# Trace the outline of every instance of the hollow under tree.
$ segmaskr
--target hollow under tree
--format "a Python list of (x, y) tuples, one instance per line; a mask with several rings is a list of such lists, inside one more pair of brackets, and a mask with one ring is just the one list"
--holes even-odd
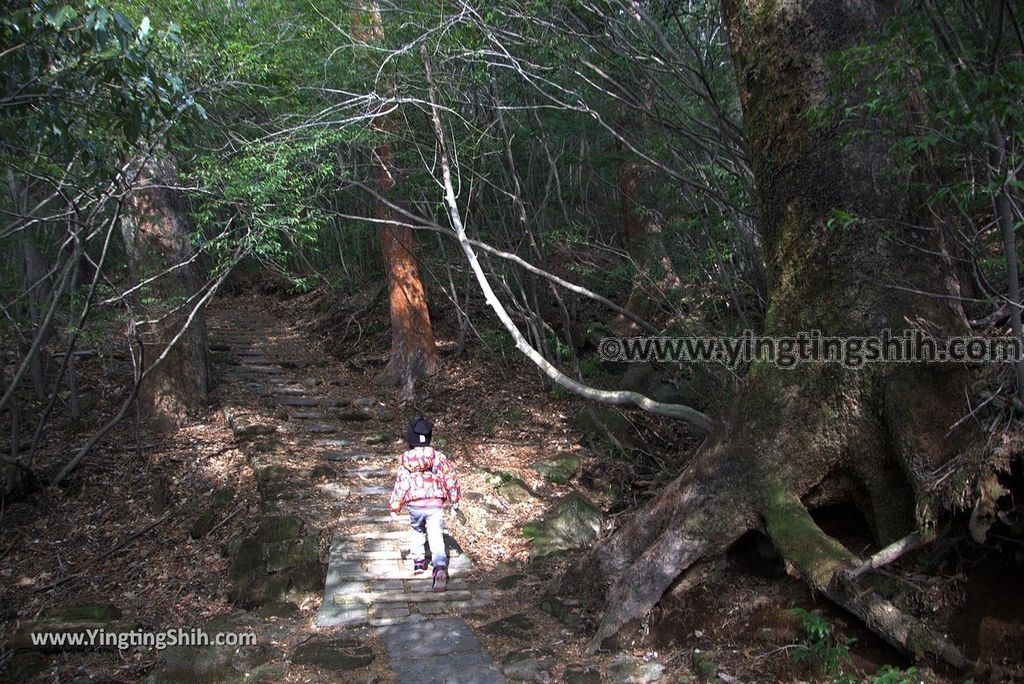
[[(588, 613), (600, 618), (590, 649), (595, 649), (632, 620), (643, 618), (675, 580), (699, 561), (720, 554), (749, 529), (764, 529), (784, 559), (814, 588), (862, 619), (871, 629), (899, 648), (962, 666), (964, 659), (955, 647), (846, 572), (861, 561), (816, 525), (805, 504), (810, 498), (858, 503), (882, 545), (931, 525), (950, 499), (933, 488), (927, 475), (973, 447), (969, 424), (950, 431), (966, 413), (967, 369), (957, 364), (879, 363), (852, 370), (836, 363), (802, 363), (791, 369), (755, 361), (722, 425), (660, 495), (568, 568), (549, 588), (551, 597), (574, 596)], [(870, 336), (920, 325), (936, 336), (967, 333), (956, 280), (945, 253), (941, 229), (926, 222), (906, 172), (895, 164), (889, 151), (902, 123), (879, 117), (853, 124), (826, 106), (836, 98), (845, 106), (863, 101), (865, 94), (856, 84), (837, 80), (827, 59), (838, 50), (870, 44), (895, 4), (870, 0), (722, 0), (761, 203), (770, 297), (765, 334), (781, 336), (816, 330), (830, 336)], [(838, 210), (863, 219), (843, 229), (830, 220)], [(812, 125), (811, 112), (825, 112), (825, 121)], [(843, 139), (856, 127), (867, 133)]]

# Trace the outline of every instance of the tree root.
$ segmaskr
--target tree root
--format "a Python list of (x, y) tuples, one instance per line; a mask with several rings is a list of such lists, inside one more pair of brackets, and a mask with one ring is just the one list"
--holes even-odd
[[(607, 582), (603, 617), (586, 650), (592, 653), (630, 621), (640, 619), (652, 609), (678, 577), (697, 562), (720, 555), (747, 530), (756, 525), (754, 513), (759, 507), (770, 538), (783, 558), (814, 589), (862, 620), (865, 625), (891, 645), (916, 657), (931, 656), (960, 669), (970, 664), (956, 646), (864, 584), (858, 571), (873, 564), (859, 558), (819, 528), (799, 498), (786, 488), (769, 486), (756, 506), (743, 497), (728, 496), (720, 490), (702, 488), (693, 482), (639, 511), (626, 526), (646, 528), (648, 536), (641, 552), (635, 554), (609, 543), (594, 551), (604, 556), (598, 575)], [(583, 568), (595, 568), (595, 559), (587, 555), (551, 591), (559, 594), (559, 587), (578, 592), (582, 586), (594, 586), (594, 576), (585, 576)], [(663, 520), (653, 540), (649, 535), (659, 513), (663, 516), (671, 509), (674, 525)], [(892, 547), (910, 548), (927, 540), (912, 535)], [(630, 537), (626, 530), (618, 530), (616, 538)], [(674, 508), (669, 502), (678, 503), (681, 499), (687, 503)], [(677, 490), (679, 481), (669, 488)]]
[(769, 535), (780, 553), (812, 587), (862, 620), (866, 626), (896, 648), (919, 657), (931, 655), (961, 670), (969, 664), (957, 647), (941, 635), (936, 633), (851, 576), (848, 571), (859, 567), (863, 562), (819, 528), (796, 495), (784, 489), (775, 489), (766, 496), (763, 512)]
[(703, 556), (709, 544), (707, 539), (689, 535), (686, 530), (677, 528), (668, 530), (637, 559), (610, 589), (605, 615), (587, 648), (587, 653), (592, 654), (599, 650), (604, 640), (617, 632), (624, 624), (645, 614), (654, 606), (678, 575)]

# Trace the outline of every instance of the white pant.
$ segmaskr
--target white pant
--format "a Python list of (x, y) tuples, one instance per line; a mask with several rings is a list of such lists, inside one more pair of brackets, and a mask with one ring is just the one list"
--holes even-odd
[(426, 553), (426, 546), (429, 542), (432, 559), (431, 563), (435, 568), (447, 566), (447, 559), (443, 534), (444, 528), (444, 513), (442, 508), (422, 508), (408, 507), (411, 528), (410, 545), (410, 554), (414, 560), (424, 560)]

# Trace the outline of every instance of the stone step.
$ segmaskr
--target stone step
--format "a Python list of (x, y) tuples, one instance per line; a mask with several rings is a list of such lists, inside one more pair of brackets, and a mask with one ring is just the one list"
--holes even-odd
[[(350, 501), (345, 504), (337, 507), (341, 516), (342, 514), (341, 522), (350, 522), (362, 524), (372, 524), (378, 522), (386, 522), (390, 520), (390, 516), (387, 512), (387, 505), (383, 501), (380, 506), (365, 507), (359, 505), (355, 502)], [(399, 514), (397, 522), (407, 528), (409, 521), (408, 516), (403, 513)], [(380, 512), (384, 512), (383, 516)]]
[(343, 506), (348, 501), (350, 494), (350, 489), (346, 487), (333, 483), (328, 482), (317, 484), (317, 489), (328, 496), (339, 501), (336, 506)]
[[(368, 532), (344, 533), (336, 533), (332, 542), (341, 545), (351, 541), (371, 539), (395, 539), (403, 541), (407, 540), (409, 535), (406, 531), (372, 531)], [(390, 519), (386, 516), (383, 520), (386, 522)]]
[[(358, 525), (394, 525), (396, 528), (399, 524), (405, 529), (408, 525), (408, 520), (401, 517), (396, 521), (392, 521), (388, 515), (380, 516), (353, 516), (343, 515), (339, 522), (343, 524)], [(385, 532), (381, 534), (390, 534), (393, 532)]]
[(338, 426), (321, 423), (314, 423), (307, 425), (302, 425), (301, 430), (308, 433), (317, 434), (328, 434), (340, 431)]
[[(402, 549), (379, 551), (366, 551), (340, 545), (331, 544), (330, 557), (330, 562), (383, 561), (401, 561), (408, 555), (406, 549)], [(454, 564), (465, 557), (458, 548), (453, 546), (448, 549), (449, 562)]]
[(278, 384), (273, 387), (272, 391), (274, 395), (293, 396), (304, 396), (307, 390), (303, 387), (289, 384)]
[(266, 375), (286, 375), (286, 371), (275, 366), (270, 366), (254, 365), (247, 363), (241, 366), (242, 371), (246, 371), (260, 373)]
[(376, 593), (370, 592), (358, 594), (339, 594), (332, 597), (332, 602), (339, 605), (369, 605), (399, 603), (443, 602), (468, 601), (484, 597), (467, 590), (450, 590), (442, 592), (431, 592), (428, 585), (425, 590), (417, 592), (386, 592)]
[(290, 412), (289, 415), (290, 419), (297, 420), (323, 420), (329, 417), (321, 411), (306, 411), (300, 410)]
[(390, 494), (393, 487), (380, 485), (372, 485), (370, 486), (360, 487), (352, 490), (352, 493), (357, 496), (378, 496)]
[(379, 458), (383, 458), (374, 454), (367, 452), (352, 450), (354, 451), (330, 451), (324, 453), (324, 457), (329, 461), (337, 462), (338, 461), (346, 461), (350, 460), (357, 461), (364, 461)]
[[(369, 593), (406, 592), (411, 591), (415, 593), (429, 591), (432, 579), (429, 568), (426, 572), (406, 578), (393, 578), (375, 579), (352, 575), (329, 575), (328, 584), (324, 592), (333, 595), (350, 593), (355, 594)], [(449, 578), (448, 586), (450, 590), (463, 590), (470, 591), (469, 581), (464, 577), (454, 576)]]
[(404, 553), (400, 550), (372, 551), (363, 551), (332, 546), (331, 551), (331, 556), (332, 560), (336, 557), (344, 561), (371, 560), (401, 560)]
[(340, 627), (360, 625), (368, 622), (368, 612), (365, 606), (351, 605), (342, 606), (326, 600), (321, 605), (316, 618), (316, 626), (321, 627)]
[(410, 613), (405, 616), (373, 617), (369, 618), (368, 623), (374, 627), (389, 627), (411, 623), (423, 622), (428, 619), (427, 616), (417, 613)]
[(319, 397), (295, 396), (289, 396), (275, 397), (276, 401), (281, 405), (287, 407), (301, 407), (320, 406), (322, 401)]
[(344, 438), (329, 438), (325, 439), (321, 439), (314, 442), (314, 447), (327, 448), (335, 448), (348, 447), (354, 445), (354, 441)]
[[(389, 469), (381, 468), (354, 468), (346, 469), (338, 474), (344, 478), (358, 478), (362, 479), (375, 478), (394, 476), (394, 471)], [(328, 460), (343, 460), (341, 459), (333, 459), (328, 456)]]

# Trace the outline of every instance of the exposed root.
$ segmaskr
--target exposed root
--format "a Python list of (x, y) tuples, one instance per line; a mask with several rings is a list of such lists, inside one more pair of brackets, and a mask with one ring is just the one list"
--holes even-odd
[(709, 539), (689, 535), (686, 529), (675, 528), (667, 531), (638, 558), (620, 578), (612, 584), (607, 601), (607, 610), (587, 649), (589, 655), (599, 650), (603, 641), (614, 634), (630, 620), (641, 617), (651, 610), (679, 574), (704, 555), (709, 545)]
[(964, 668), (969, 662), (949, 640), (929, 629), (918, 620), (899, 609), (886, 599), (849, 575), (849, 571), (860, 566), (862, 562), (838, 542), (821, 530), (795, 494), (781, 488), (770, 492), (764, 503), (763, 512), (768, 532), (781, 555), (792, 564), (812, 587), (862, 620), (866, 626), (895, 647), (919, 657), (931, 655), (957, 668)]

